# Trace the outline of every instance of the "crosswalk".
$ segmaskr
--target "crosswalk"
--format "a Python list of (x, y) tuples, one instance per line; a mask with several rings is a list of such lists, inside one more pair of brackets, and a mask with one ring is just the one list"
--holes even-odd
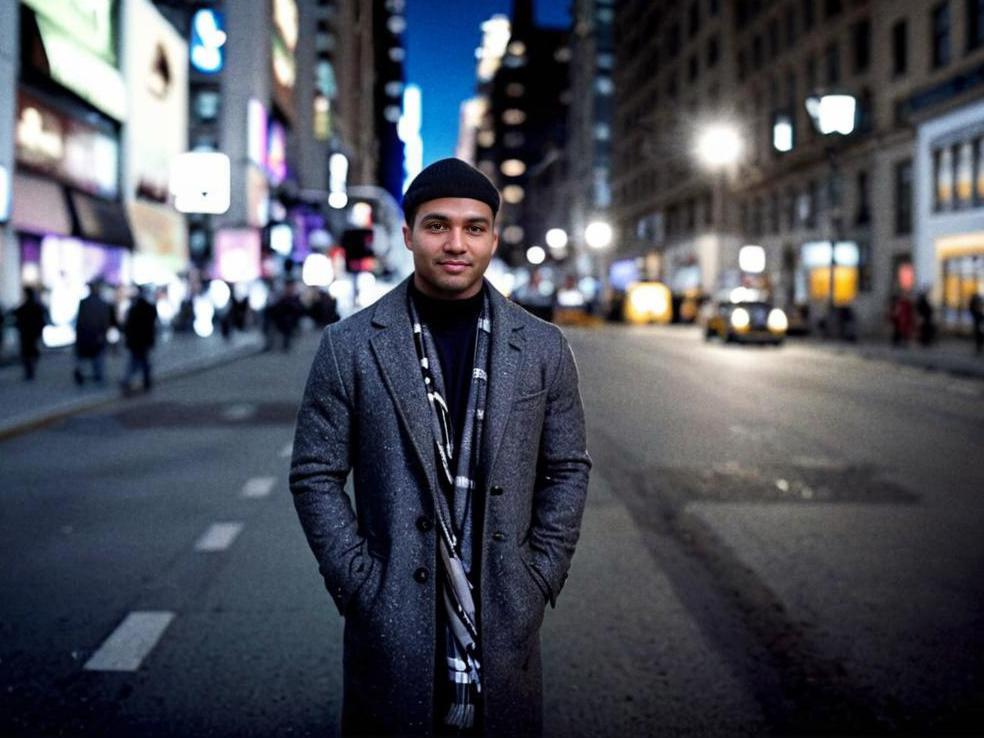
[[(139, 670), (177, 616), (176, 612), (165, 610), (142, 611), (138, 610), (128, 613), (85, 662), (82, 670), (94, 672), (131, 672)], [(218, 555), (232, 547), (245, 528), (245, 523), (234, 520), (212, 522), (192, 545), (196, 553)], [(239, 498), (255, 500), (270, 498), (277, 486), (278, 476), (255, 476), (247, 479), (240, 489)], [(281, 458), (289, 458), (293, 444), (286, 444), (277, 455)]]

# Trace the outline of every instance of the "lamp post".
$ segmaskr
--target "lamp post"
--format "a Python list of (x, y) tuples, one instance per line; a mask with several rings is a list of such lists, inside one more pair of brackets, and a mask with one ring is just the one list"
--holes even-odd
[(828, 307), (826, 321), (826, 334), (831, 335), (835, 312), (836, 248), (841, 239), (842, 221), (840, 209), (841, 193), (839, 162), (839, 147), (844, 137), (849, 135), (855, 130), (857, 107), (856, 98), (848, 94), (838, 93), (810, 96), (806, 101), (806, 107), (818, 131), (828, 138), (827, 155), (830, 165), (830, 183), (828, 189), (831, 199), (829, 213), (830, 259), (829, 268)]
[(589, 222), (584, 231), (584, 239), (590, 251), (594, 252), (595, 258), (595, 269), (597, 273), (598, 294), (598, 304), (603, 310), (607, 310), (608, 300), (608, 277), (604, 262), (603, 252), (611, 245), (613, 238), (613, 228), (607, 221), (595, 219)]
[(703, 127), (698, 133), (695, 149), (696, 156), (709, 169), (715, 173), (716, 197), (714, 220), (718, 235), (718, 258), (722, 259), (727, 227), (727, 207), (725, 201), (727, 190), (727, 179), (728, 169), (736, 164), (743, 152), (743, 140), (737, 127), (727, 122), (717, 122)]

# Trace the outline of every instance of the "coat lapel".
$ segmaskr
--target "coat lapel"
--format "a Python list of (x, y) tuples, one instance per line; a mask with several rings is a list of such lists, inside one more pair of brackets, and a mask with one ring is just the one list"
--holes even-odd
[(384, 382), (393, 399), (398, 415), (410, 438), (419, 459), (425, 470), (430, 489), (437, 490), (437, 474), (433, 434), (431, 424), (431, 410), (425, 393), (412, 333), (412, 327), (407, 306), (407, 279), (376, 304), (372, 320), (376, 330), (370, 341), (371, 347)]
[(523, 325), (511, 315), (516, 308), (491, 285), (487, 285), (491, 295), (492, 313), (492, 331), (490, 351), (490, 366), (486, 415), (486, 427), (482, 445), (481, 464), (487, 477), (492, 471), (500, 448), (522, 366), (524, 338), (521, 331)]

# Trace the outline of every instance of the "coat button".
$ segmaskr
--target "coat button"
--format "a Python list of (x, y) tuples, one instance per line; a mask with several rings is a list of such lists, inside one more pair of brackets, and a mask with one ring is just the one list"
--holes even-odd
[(495, 531), (492, 536), (493, 540), (497, 542), (504, 542), (507, 538), (506, 534), (500, 531)]
[(421, 516), (417, 519), (416, 524), (419, 530), (424, 532), (428, 532), (433, 529), (433, 521), (429, 518), (425, 516)]
[(413, 576), (415, 580), (419, 583), (425, 583), (429, 578), (429, 570), (423, 567), (419, 567), (414, 573)]
[(501, 486), (492, 486), (490, 489), (490, 494), (494, 496), (498, 496), (503, 494), (504, 490)]

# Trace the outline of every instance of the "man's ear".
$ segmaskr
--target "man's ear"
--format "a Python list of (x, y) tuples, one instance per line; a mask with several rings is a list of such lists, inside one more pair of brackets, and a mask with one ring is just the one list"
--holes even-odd
[(412, 233), (410, 228), (407, 224), (403, 224), (402, 229), (403, 235), (406, 248), (412, 252), (413, 251), (412, 242)]

